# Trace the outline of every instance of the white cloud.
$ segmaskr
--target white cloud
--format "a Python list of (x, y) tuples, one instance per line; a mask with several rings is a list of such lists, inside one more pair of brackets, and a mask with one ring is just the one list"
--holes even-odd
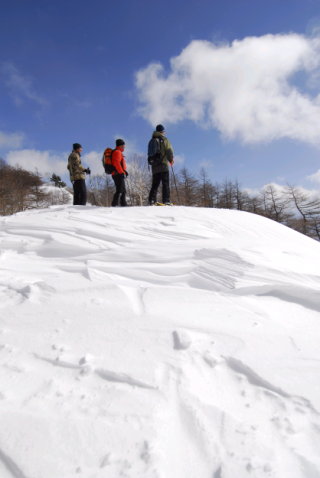
[(51, 173), (55, 173), (59, 175), (63, 175), (67, 173), (67, 162), (68, 154), (56, 154), (51, 151), (42, 151), (32, 150), (24, 149), (26, 150), (15, 151), (11, 151), (7, 154), (6, 159), (7, 163), (12, 166), (17, 164), (21, 166), (25, 169), (31, 171), (37, 168), (39, 172), (43, 174), (47, 172)]
[[(13, 166), (17, 164), (30, 171), (37, 169), (43, 174), (48, 173), (52, 174), (53, 173), (60, 175), (69, 175), (67, 168), (67, 161), (70, 153), (56, 153), (52, 151), (42, 151), (26, 149), (25, 150), (15, 151), (11, 151), (7, 154), (6, 159), (7, 163)], [(81, 156), (81, 161), (84, 167), (90, 167), (92, 174), (102, 174), (104, 173), (101, 161), (103, 152), (92, 151)]]
[(314, 182), (319, 182), (320, 184), (320, 168), (317, 172), (309, 176), (307, 176), (307, 179)]
[(278, 183), (270, 182), (262, 187), (261, 191), (265, 191), (271, 186), (276, 192), (280, 194), (281, 193), (285, 190), (283, 189), (287, 186), (276, 184)]
[(320, 144), (320, 97), (318, 84), (315, 97), (302, 93), (290, 81), (293, 75), (301, 71), (306, 73), (307, 78), (314, 78), (319, 71), (320, 63), (320, 37), (310, 38), (293, 33), (285, 35), (267, 35), (259, 37), (249, 37), (242, 40), (236, 40), (230, 44), (218, 45), (205, 41), (192, 41), (178, 56), (171, 59), (171, 72), (166, 76), (161, 64), (153, 63), (136, 73), (136, 85), (141, 105), (138, 112), (153, 125), (160, 122), (173, 123), (188, 119), (206, 128), (215, 128), (220, 131), (225, 139), (232, 140), (239, 139), (244, 143), (268, 142), (279, 138), (289, 138), (311, 144)]
[(184, 163), (185, 159), (185, 155), (183, 154), (179, 155), (175, 155), (174, 158), (174, 163), (182, 165)]
[(212, 168), (214, 164), (211, 160), (208, 160), (204, 159), (200, 162), (199, 166), (205, 168)]
[(99, 152), (93, 151), (82, 155), (81, 160), (82, 164), (86, 167), (90, 167), (92, 174), (103, 174), (104, 172), (102, 164), (102, 159), (103, 151)]
[(0, 147), (5, 148), (19, 148), (22, 144), (26, 136), (22, 133), (5, 133), (0, 131)]
[[(255, 196), (262, 192), (267, 190), (269, 186), (272, 186), (275, 191), (280, 195), (285, 192), (285, 187), (286, 189), (287, 185), (282, 185), (272, 182), (265, 185), (259, 190), (260, 189), (243, 188), (243, 191), (250, 195), (251, 196)], [(295, 187), (297, 187), (298, 191), (307, 197), (311, 200), (318, 199), (320, 198), (320, 191), (315, 189), (306, 189), (300, 186), (297, 186), (293, 185)]]
[(260, 190), (256, 188), (243, 188), (243, 192), (248, 194), (250, 196), (258, 196), (260, 194)]
[(2, 64), (0, 71), (5, 80), (5, 84), (9, 89), (14, 100), (17, 105), (23, 102), (23, 98), (27, 98), (36, 102), (43, 106), (48, 105), (48, 101), (41, 95), (37, 93), (33, 86), (33, 80), (30, 76), (22, 75), (18, 69), (10, 62), (6, 62)]

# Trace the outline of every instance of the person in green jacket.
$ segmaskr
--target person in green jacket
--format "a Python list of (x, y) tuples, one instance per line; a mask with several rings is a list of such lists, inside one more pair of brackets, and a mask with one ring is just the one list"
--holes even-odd
[(152, 205), (156, 203), (157, 192), (160, 184), (162, 181), (162, 200), (164, 205), (170, 205), (170, 189), (169, 178), (170, 164), (172, 167), (174, 155), (173, 149), (168, 138), (164, 138), (165, 132), (164, 126), (160, 124), (156, 127), (156, 131), (153, 132), (152, 138), (160, 138), (161, 142), (161, 155), (163, 159), (161, 163), (155, 166), (152, 166), (152, 171), (153, 177), (152, 186), (149, 195), (149, 204)]

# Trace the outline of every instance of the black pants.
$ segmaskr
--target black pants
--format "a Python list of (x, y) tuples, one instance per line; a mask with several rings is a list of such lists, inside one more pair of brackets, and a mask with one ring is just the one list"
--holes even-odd
[(116, 187), (116, 191), (114, 195), (112, 203), (112, 207), (114, 207), (118, 205), (119, 198), (120, 196), (120, 204), (122, 207), (127, 206), (126, 199), (126, 190), (125, 179), (120, 175), (114, 175), (113, 178)]
[(169, 175), (169, 171), (165, 171), (167, 172), (161, 172), (153, 174), (153, 180), (152, 185), (149, 196), (149, 203), (154, 202), (156, 202), (157, 194), (158, 189), (161, 181), (162, 181), (162, 199), (163, 203), (167, 203), (170, 202), (170, 196)]
[(86, 205), (87, 199), (87, 191), (86, 187), (85, 180), (79, 179), (74, 181), (73, 185), (74, 193), (73, 205)]

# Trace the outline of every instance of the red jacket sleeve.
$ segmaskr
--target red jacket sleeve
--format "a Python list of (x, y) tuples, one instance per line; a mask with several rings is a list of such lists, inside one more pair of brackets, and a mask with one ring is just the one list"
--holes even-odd
[[(126, 167), (124, 158), (123, 157), (121, 151), (117, 150), (116, 149), (113, 153), (112, 158), (112, 163), (113, 165), (116, 169), (119, 174), (123, 174)], [(122, 160), (124, 168), (125, 169), (122, 169), (121, 164), (121, 160)]]

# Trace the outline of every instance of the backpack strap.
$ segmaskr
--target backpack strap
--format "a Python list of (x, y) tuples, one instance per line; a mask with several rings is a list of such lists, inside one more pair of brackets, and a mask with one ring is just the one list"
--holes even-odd
[[(165, 139), (164, 141), (164, 138), (159, 138), (160, 142), (160, 147), (161, 149), (161, 144), (164, 143)], [(167, 154), (166, 150), (162, 158), (161, 159), (163, 160)]]
[(111, 160), (111, 164), (114, 170), (115, 173), (116, 171), (116, 169), (114, 165), (113, 166), (112, 157), (115, 150), (114, 148), (111, 152), (110, 158)]

